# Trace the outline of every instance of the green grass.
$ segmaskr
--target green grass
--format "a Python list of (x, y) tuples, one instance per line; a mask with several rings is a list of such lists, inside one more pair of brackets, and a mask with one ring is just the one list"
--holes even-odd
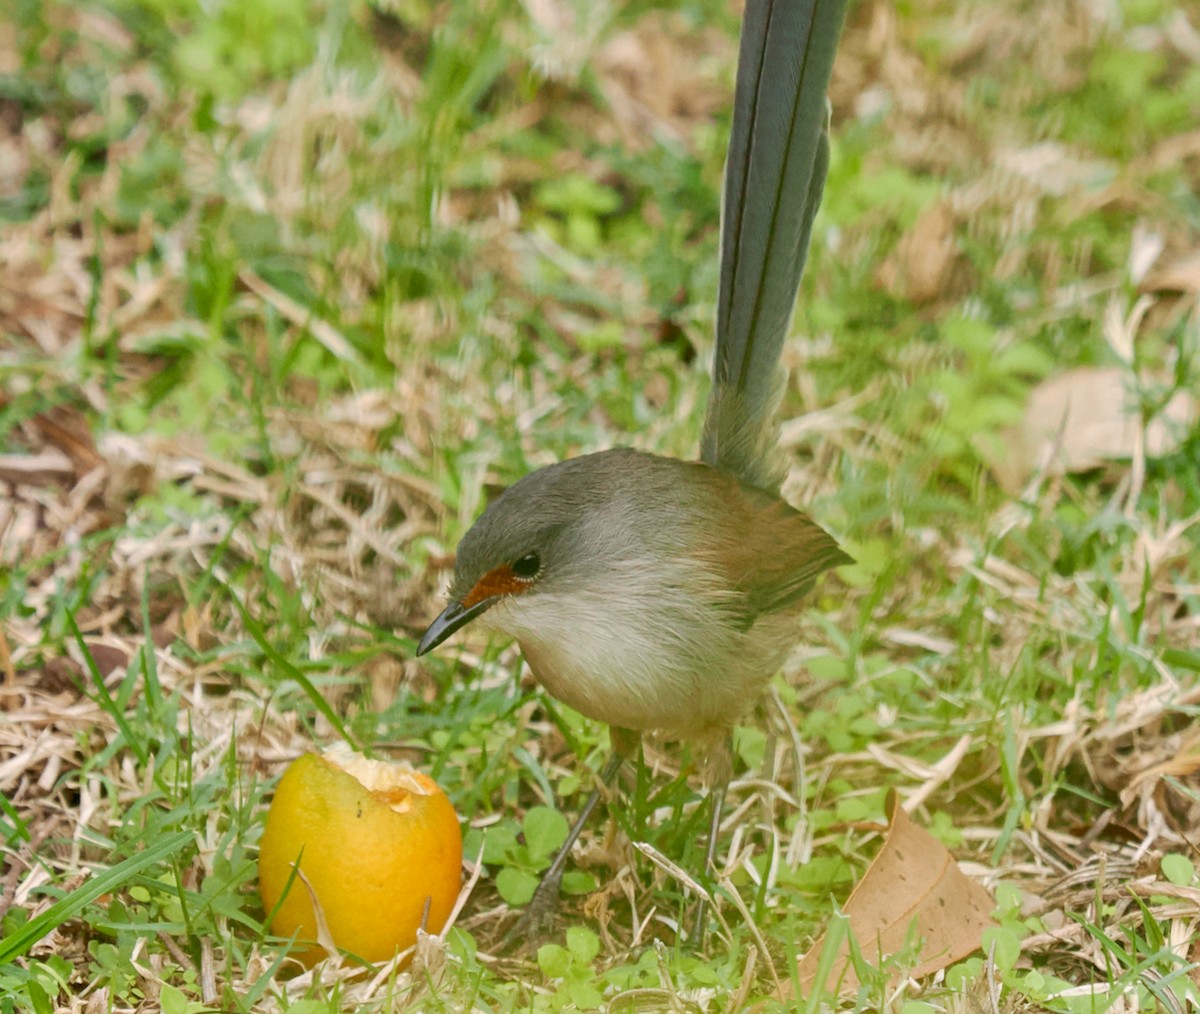
[[(0, 1011), (51, 1011), (78, 996), (109, 1010), (524, 1009), (730, 1009), (773, 997), (877, 852), (887, 789), (912, 793), (963, 735), (969, 747), (914, 814), (994, 889), (998, 922), (985, 952), (894, 996), (881, 972), (840, 1005), (941, 1011), (997, 984), (1004, 1001), (1066, 1012), (1102, 1010), (1119, 994), (1171, 1009), (1199, 999), (1184, 935), (1196, 919), (1194, 724), (1200, 656), (1200, 432), (1193, 421), (1166, 452), (1002, 480), (1032, 391), (1075, 367), (1117, 368), (1145, 425), (1161, 418), (1170, 394), (1200, 389), (1196, 293), (1155, 282), (1200, 236), (1200, 168), (1187, 145), (1199, 79), (1170, 20), (1198, 15), (1160, 2), (1124, 3), (1102, 24), (1088, 8), (912, 3), (887, 13), (857, 5), (834, 80), (834, 162), (789, 348), (790, 496), (842, 538), (857, 560), (814, 593), (796, 659), (773, 685), (788, 717), (763, 706), (738, 733), (739, 858), (718, 888), (719, 929), (701, 953), (675, 942), (695, 899), (626, 841), (644, 842), (693, 874), (701, 868), (706, 811), (683, 751), (654, 744), (620, 803), (590, 828), (560, 916), (539, 950), (497, 958), (499, 940), (588, 792), (607, 749), (607, 732), (541, 694), (509, 645), (478, 640), (414, 662), (415, 638), (436, 610), (448, 554), (492, 492), (548, 461), (619, 443), (690, 457), (703, 413), (716, 285), (719, 196), (738, 18), (715, 0), (598, 7), (558, 34), (515, 0), (335, 6), (113, 0), (95, 6), (18, 2), (0, 22), (0, 643), (3, 878), (0, 906)], [(431, 772), (463, 815), (467, 859), (486, 866), (456, 926), (403, 973), (300, 975), (264, 927), (254, 863), (267, 800), (287, 759), (341, 737)], [(1149, 275), (1131, 277), (1130, 252), (1148, 236), (1163, 249)], [(1148, 296), (1130, 357), (1111, 337)], [(912, 274), (945, 258), (931, 287)]]

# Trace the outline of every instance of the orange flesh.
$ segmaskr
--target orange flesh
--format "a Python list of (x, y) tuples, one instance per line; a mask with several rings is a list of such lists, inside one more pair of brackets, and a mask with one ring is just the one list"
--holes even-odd
[(321, 758), (353, 777), (395, 812), (406, 813), (413, 807), (413, 794), (427, 796), (441, 791), (429, 777), (415, 770), (409, 764), (370, 760), (354, 752), (345, 743), (337, 742), (325, 751)]
[(529, 582), (517, 578), (509, 565), (505, 564), (493, 569), (481, 578), (461, 602), (462, 608), (469, 608), (486, 599), (497, 596), (520, 594), (529, 588)]
[(394, 788), (385, 790), (377, 790), (376, 794), (381, 798), (384, 803), (396, 812), (407, 812), (411, 807), (411, 792), (402, 788)]

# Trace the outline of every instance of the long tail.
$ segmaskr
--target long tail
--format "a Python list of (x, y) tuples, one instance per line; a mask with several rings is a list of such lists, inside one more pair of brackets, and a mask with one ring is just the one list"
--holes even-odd
[(747, 0), (743, 22), (732, 127), (725, 173), (714, 378), (702, 441), (701, 458), (759, 488), (777, 491), (783, 476), (774, 417), (784, 380), (779, 363), (809, 245), (813, 220), (820, 202), (828, 165), (826, 96), (847, 0)]

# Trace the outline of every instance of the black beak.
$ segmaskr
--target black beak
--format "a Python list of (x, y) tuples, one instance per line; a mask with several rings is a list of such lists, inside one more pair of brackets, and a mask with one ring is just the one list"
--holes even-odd
[(417, 648), (416, 655), (420, 656), (435, 648), (456, 631), (480, 615), (498, 601), (499, 596), (492, 596), (465, 608), (457, 602), (452, 602), (435, 618), (423, 635)]

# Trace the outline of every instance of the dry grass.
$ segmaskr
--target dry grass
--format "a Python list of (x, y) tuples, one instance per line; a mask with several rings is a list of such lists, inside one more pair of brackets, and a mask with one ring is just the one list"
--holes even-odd
[[(199, 132), (196, 95), (170, 86), (123, 21), (100, 9), (49, 6), (41, 62), (105, 69), (98, 101), (0, 99), (0, 201), (42, 197), (0, 232), (0, 773), (8, 832), (0, 911), (38, 913), (130, 849), (146, 828), (139, 800), (167, 812), (163, 784), (209, 787), (185, 820), (196, 846), (177, 857), (166, 881), (199, 896), (228, 873), (235, 839), (252, 859), (263, 795), (287, 760), (339, 733), (296, 687), (299, 670), (358, 739), (423, 762), (435, 758), (470, 827), (510, 823), (551, 788), (589, 778), (577, 755), (600, 750), (600, 733), (570, 718), (563, 729), (528, 685), (513, 687), (519, 656), (469, 640), (458, 670), (415, 663), (410, 639), (435, 612), (450, 548), (493, 486), (562, 455), (619, 441), (689, 455), (701, 404), (714, 271), (713, 194), (733, 58), (732, 18), (701, 27), (682, 13), (581, 14), (553, 1), (503, 9), (486, 114), (468, 130), (423, 73), (447, 10), (420, 26), (356, 11), (379, 54), (375, 76), (348, 70), (322, 47), (303, 68), (217, 107), (219, 128)], [(1080, 470), (1038, 447), (1011, 472), (1002, 426), (958, 440), (956, 408), (1002, 393), (1019, 408), (1042, 375), (1082, 363), (1114, 362), (1131, 383), (1197, 376), (1197, 224), (1181, 193), (1200, 191), (1200, 135), (1193, 130), (1068, 130), (1102, 61), (1154, 53), (1162, 63), (1151, 90), (1192, 87), (1200, 12), (1188, 5), (1138, 27), (1108, 5), (1075, 0), (1042, 8), (857, 5), (831, 92), (844, 156), (832, 175), (829, 216), (788, 360), (795, 376), (784, 433), (795, 464), (786, 490), (845, 533), (861, 564), (821, 593), (776, 709), (766, 709), (768, 763), (733, 785), (721, 913), (727, 960), (706, 980), (660, 949), (656, 985), (630, 986), (625, 1009), (730, 1009), (771, 988), (876, 846), (882, 787), (897, 785), (918, 817), (942, 826), (968, 870), (1010, 902), (1004, 926), (1022, 928), (1021, 957), (986, 968), (1010, 1005), (1028, 1002), (1030, 968), (1089, 992), (1162, 979), (1164, 962), (1129, 972), (1103, 942), (1159, 939), (1183, 962), (1199, 963), (1200, 881), (1177, 882), (1159, 867), (1164, 854), (1197, 858), (1200, 745), (1195, 732), (1200, 606), (1195, 420), (1172, 454), (1136, 445)], [(457, 946), (427, 939), (409, 971), (294, 973), (248, 924), (262, 915), (243, 873), (208, 932), (145, 933), (125, 956), (132, 983), (121, 992), (93, 945), (117, 935), (77, 912), (18, 960), (25, 970), (56, 955), (68, 964), (53, 1010), (156, 1009), (164, 983), (205, 1004), (273, 1009), (310, 994), (340, 1005), (557, 1004), (563, 984), (495, 950), (510, 917), (491, 874), (473, 867), (457, 924), (479, 944), (469, 975)], [(674, 938), (680, 875), (629, 848), (629, 829), (595, 827), (579, 864), (611, 871), (599, 892), (568, 906), (556, 930), (586, 922), (600, 937), (597, 975)], [(564, 219), (543, 188), (570, 174), (645, 200), (627, 259), (615, 226), (594, 250), (536, 222)], [(674, 218), (662, 195), (636, 177), (663, 150), (694, 168), (711, 206)], [(984, 317), (1009, 292), (982, 360), (942, 336), (947, 317)], [(790, 872), (823, 856), (839, 867), (837, 888), (791, 887)], [(138, 193), (123, 173), (163, 150), (179, 159)], [(84, 163), (77, 139), (104, 135), (132, 97), (142, 111)], [(1031, 344), (1046, 365), (997, 377), (989, 362)], [(684, 257), (677, 283), (656, 280), (658, 232)], [(456, 747), (436, 737), (440, 701), (474, 730)], [(0, 25), (0, 71), (22, 69), (18, 31)], [(275, 223), (260, 258), (238, 218)], [(648, 748), (658, 779), (681, 770), (678, 751)], [(484, 735), (478, 701), (491, 692), (508, 707)], [(939, 996), (929, 982), (904, 987), (939, 1005), (997, 1002)], [(648, 814), (656, 826), (695, 810), (667, 799)], [(786, 907), (807, 890), (810, 908), (790, 923)], [(958, 402), (953, 375), (978, 382)]]

